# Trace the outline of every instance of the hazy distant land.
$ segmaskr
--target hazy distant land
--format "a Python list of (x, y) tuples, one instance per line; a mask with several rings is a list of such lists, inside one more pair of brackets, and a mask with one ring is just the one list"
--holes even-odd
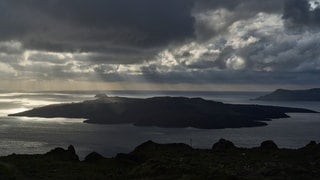
[(278, 89), (275, 91), (269, 94), (257, 98), (254, 100), (269, 101), (320, 101), (320, 88), (313, 88), (315, 89), (299, 90), (294, 90)]
[(157, 97), (142, 99), (137, 98), (111, 97), (101, 94), (96, 96), (97, 100), (91, 100), (75, 103), (52, 105), (37, 108), (27, 111), (9, 115), (13, 116), (42, 117), (49, 118), (59, 117), (72, 118), (84, 118), (86, 123), (107, 124), (121, 124), (130, 123), (139, 126), (152, 126), (176, 128), (192, 127), (196, 128), (207, 129), (234, 128), (263, 126), (267, 125), (266, 121), (273, 119), (290, 117), (285, 113), (316, 113), (315, 111), (299, 108), (293, 108), (272, 106), (252, 105), (243, 105), (229, 104), (198, 98), (174, 97)]
[(45, 154), (31, 155), (18, 155), (14, 154), (0, 158), (0, 179), (85, 179), (195, 179), (318, 179), (320, 176), (320, 145), (313, 140), (303, 148), (295, 149), (279, 149), (273, 141), (263, 141), (259, 147), (251, 148), (240, 148), (235, 146), (232, 142), (221, 139), (210, 148), (212, 149), (195, 149), (188, 145), (180, 143), (172, 144), (160, 144), (148, 141), (138, 146), (131, 152), (127, 154), (120, 154), (111, 158), (107, 158), (95, 152), (89, 154), (81, 162), (73, 146), (69, 146), (68, 149), (56, 148)]

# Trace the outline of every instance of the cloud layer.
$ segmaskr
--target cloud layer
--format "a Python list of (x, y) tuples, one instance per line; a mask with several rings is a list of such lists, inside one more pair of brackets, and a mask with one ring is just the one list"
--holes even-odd
[(50, 0), (46, 1), (34, 0), (0, 0), (0, 80), (68, 80), (110, 82), (164, 83), (169, 84), (187, 83), (194, 84), (239, 84), (266, 85), (281, 84), (310, 85), (319, 86), (320, 58), (320, 9), (318, 0), (271, 0), (267, 1), (255, 0), (134, 0), (94, 0), (90, 1), (84, 0), (67, 1), (63, 0)]

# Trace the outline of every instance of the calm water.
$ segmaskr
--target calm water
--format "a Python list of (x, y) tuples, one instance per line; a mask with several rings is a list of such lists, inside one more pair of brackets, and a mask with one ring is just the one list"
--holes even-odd
[[(291, 118), (274, 120), (264, 127), (214, 130), (205, 130), (190, 128), (175, 129), (171, 128), (167, 129), (154, 127), (136, 127), (132, 125), (102, 125), (86, 124), (82, 123), (83, 119), (78, 119), (56, 118), (50, 119), (42, 118), (8, 117), (7, 115), (40, 106), (57, 103), (82, 101), (83, 100), (93, 99), (95, 92), (58, 92), (56, 93), (0, 93), (0, 155), (7, 155), (13, 153), (43, 153), (57, 146), (65, 147), (72, 143), (76, 148), (78, 153), (82, 158), (91, 151), (96, 151), (106, 156), (113, 156), (117, 153), (122, 152), (130, 152), (135, 147), (145, 141), (150, 139), (157, 142), (164, 143), (180, 142), (190, 144), (190, 139), (192, 139), (192, 146), (200, 148), (210, 148), (214, 142), (221, 138), (225, 138), (231, 140), (237, 145), (247, 147), (258, 146), (263, 140), (272, 139), (281, 147), (297, 148), (303, 146), (311, 140), (320, 141), (320, 114), (290, 114)], [(138, 92), (130, 91), (123, 91), (121, 92), (108, 92), (109, 95), (134, 97), (170, 96), (179, 96), (198, 97), (231, 103), (280, 105), (284, 106), (308, 108), (314, 110), (320, 111), (320, 102), (259, 102), (249, 100), (265, 93), (241, 92), (173, 92), (158, 92), (142, 91)]]

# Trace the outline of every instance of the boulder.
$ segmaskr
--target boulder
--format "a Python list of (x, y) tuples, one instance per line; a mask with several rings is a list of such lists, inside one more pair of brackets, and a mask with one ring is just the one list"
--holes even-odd
[(260, 149), (265, 150), (278, 150), (279, 149), (277, 145), (271, 140), (267, 140), (267, 141), (262, 142), (260, 146)]
[(108, 96), (104, 93), (99, 93), (101, 94), (96, 94), (95, 97), (96, 98), (102, 99), (100, 98), (104, 99), (102, 98), (107, 98)]
[(98, 153), (97, 152), (93, 152), (89, 154), (85, 157), (84, 162), (96, 162), (100, 160), (104, 159), (104, 157)]
[(236, 146), (230, 141), (224, 139), (220, 139), (219, 141), (212, 146), (212, 150), (219, 151), (231, 150), (236, 148)]
[(50, 151), (45, 154), (46, 157), (56, 159), (54, 160), (69, 161), (79, 161), (79, 158), (75, 151), (75, 149), (71, 144), (66, 151), (65, 149), (59, 147), (54, 149)]
[(319, 150), (320, 149), (320, 145), (315, 142), (317, 141), (310, 141), (307, 145), (301, 148), (301, 150), (309, 150), (307, 151), (312, 150)]
[(66, 150), (72, 154), (76, 154), (76, 153), (75, 149), (73, 145), (69, 145), (68, 148), (68, 150)]
[(316, 147), (317, 145), (316, 141), (311, 141), (305, 146), (306, 148), (311, 147)]

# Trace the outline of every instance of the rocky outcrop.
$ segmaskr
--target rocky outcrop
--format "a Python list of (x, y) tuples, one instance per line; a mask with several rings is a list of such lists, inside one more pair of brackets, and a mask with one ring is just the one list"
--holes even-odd
[(310, 141), (306, 146), (301, 148), (301, 150), (308, 151), (320, 151), (320, 144), (317, 144), (316, 141)]
[(95, 98), (98, 98), (103, 99), (108, 97), (107, 94), (103, 93), (99, 93), (101, 94), (97, 94), (96, 93)]
[(212, 150), (217, 151), (226, 151), (236, 149), (236, 147), (233, 143), (233, 142), (223, 139), (220, 139), (219, 141), (212, 146)]
[(0, 179), (81, 179), (85, 180), (98, 179), (263, 179), (319, 179), (320, 175), (320, 152), (318, 148), (319, 144), (313, 141), (303, 148), (297, 149), (278, 149), (276, 144), (272, 141), (264, 141), (259, 148), (238, 148), (231, 142), (222, 138), (212, 146), (214, 150), (198, 149), (194, 149), (187, 145), (179, 143), (171, 144), (159, 144), (152, 141), (147, 141), (136, 148), (131, 153), (125, 154), (120, 154), (113, 158), (105, 158), (96, 152), (90, 153), (81, 163), (77, 160), (73, 146), (71, 146), (66, 150), (62, 148), (56, 148), (49, 152), (43, 155), (11, 155), (4, 157), (0, 157)]
[(85, 157), (84, 162), (95, 162), (105, 159), (103, 156), (96, 152), (93, 152), (89, 154)]
[(71, 144), (66, 151), (65, 149), (59, 147), (52, 150), (45, 154), (46, 157), (51, 158), (58, 160), (65, 161), (79, 161), (79, 158), (75, 151), (74, 147)]
[(265, 150), (272, 150), (270, 151), (278, 150), (279, 149), (277, 145), (271, 140), (267, 140), (267, 141), (262, 142), (260, 146), (260, 149)]

